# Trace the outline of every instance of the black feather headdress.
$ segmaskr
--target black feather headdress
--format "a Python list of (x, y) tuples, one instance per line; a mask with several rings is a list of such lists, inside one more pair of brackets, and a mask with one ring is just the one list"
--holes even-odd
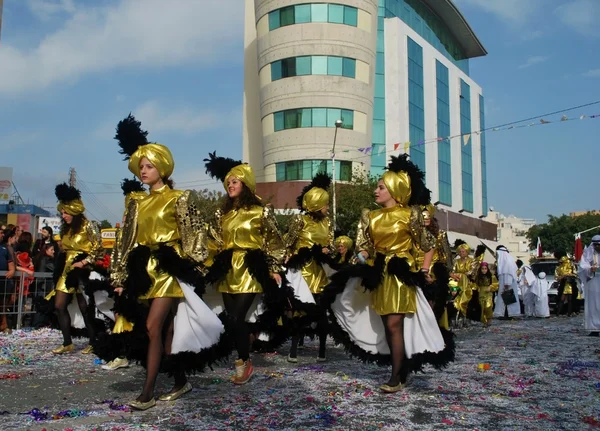
[(55, 190), (55, 194), (58, 200), (59, 201), (65, 203), (72, 202), (77, 200), (81, 200), (81, 192), (77, 189), (65, 183), (61, 183), (56, 186)]
[(389, 171), (398, 172), (403, 171), (407, 173), (411, 180), (411, 196), (408, 205), (428, 205), (431, 200), (431, 192), (425, 185), (425, 175), (416, 164), (409, 160), (408, 154), (403, 154), (399, 156), (392, 156), (387, 168)]
[(134, 116), (130, 113), (127, 117), (119, 122), (116, 128), (116, 134), (114, 139), (117, 140), (120, 147), (119, 153), (125, 155), (124, 160), (128, 160), (135, 152), (139, 146), (148, 144), (147, 136), (148, 132), (141, 129), (141, 122), (137, 121)]
[(216, 156), (216, 151), (208, 154), (210, 158), (204, 159), (206, 169), (206, 173), (212, 177), (221, 181), (224, 182), (227, 174), (230, 170), (236, 166), (243, 164), (243, 162), (238, 160), (237, 161), (230, 158), (224, 157), (220, 157)]
[(460, 239), (456, 239), (454, 243), (454, 248), (456, 249), (460, 246), (464, 244), (466, 244), (466, 242), (464, 240)]
[(125, 178), (121, 183), (121, 188), (123, 192), (124, 196), (126, 196), (134, 192), (145, 192), (145, 190), (142, 183), (139, 181), (135, 179), (129, 179)]
[(321, 172), (316, 174), (310, 184), (304, 187), (301, 193), (296, 200), (299, 209), (303, 211), (303, 199), (306, 193), (312, 189), (312, 188), (317, 187), (323, 189), (327, 191), (329, 189), (331, 182), (331, 177), (325, 173)]

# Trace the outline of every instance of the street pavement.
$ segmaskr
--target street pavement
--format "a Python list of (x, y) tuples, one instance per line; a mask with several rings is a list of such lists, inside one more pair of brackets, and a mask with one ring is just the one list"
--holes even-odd
[[(137, 365), (111, 372), (102, 370), (93, 356), (78, 353), (85, 345), (85, 339), (76, 340), (77, 353), (57, 357), (49, 352), (61, 342), (58, 331), (46, 329), (32, 331), (24, 330), (0, 336), (0, 430), (358, 430), (575, 430), (600, 429), (600, 338), (588, 336), (583, 329), (583, 316), (570, 318), (526, 319), (507, 321), (495, 320), (488, 330), (477, 324), (456, 331), (457, 361), (441, 372), (429, 368), (424, 374), (411, 375), (406, 390), (392, 395), (381, 394), (377, 388), (388, 379), (389, 368), (363, 364), (346, 356), (342, 349), (329, 343), (326, 363), (316, 363), (317, 342), (310, 342), (300, 351), (298, 365), (286, 362), (289, 344), (282, 347), (277, 354), (254, 354), (255, 375), (248, 385), (236, 387), (230, 383), (231, 361), (203, 374), (190, 377), (195, 390), (174, 402), (161, 403), (146, 412), (131, 412), (124, 404), (138, 395), (144, 379), (144, 369)], [(160, 375), (156, 393), (167, 392), (172, 383), (166, 376)]]

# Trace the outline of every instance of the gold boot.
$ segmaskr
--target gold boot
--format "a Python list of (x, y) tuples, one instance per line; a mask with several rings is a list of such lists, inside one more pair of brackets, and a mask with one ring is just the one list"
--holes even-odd
[(54, 354), (63, 354), (70, 353), (74, 351), (74, 345), (72, 344), (66, 346), (62, 346), (56, 349), (53, 349), (52, 352)]

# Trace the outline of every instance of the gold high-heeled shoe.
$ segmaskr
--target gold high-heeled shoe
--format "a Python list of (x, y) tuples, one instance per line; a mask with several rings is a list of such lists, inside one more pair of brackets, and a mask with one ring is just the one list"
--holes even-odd
[(187, 383), (180, 389), (176, 391), (161, 395), (159, 398), (160, 401), (174, 401), (176, 400), (183, 395), (191, 391), (192, 390), (192, 386), (189, 382), (185, 382)]
[(155, 398), (153, 398), (146, 402), (143, 402), (136, 400), (129, 402), (128, 405), (134, 409), (138, 410), (143, 411), (155, 406), (156, 402)]
[(74, 351), (74, 345), (72, 344), (69, 345), (60, 347), (52, 350), (52, 353), (55, 354), (61, 354), (70, 353)]
[(382, 392), (387, 393), (395, 393), (402, 390), (404, 387), (406, 385), (401, 383), (395, 386), (392, 386), (385, 384), (379, 387), (381, 388), (379, 388)]

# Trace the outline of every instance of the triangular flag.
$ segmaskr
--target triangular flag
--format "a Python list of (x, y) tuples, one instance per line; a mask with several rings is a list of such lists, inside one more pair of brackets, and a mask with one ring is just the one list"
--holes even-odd
[(395, 143), (393, 147), (393, 150), (396, 151), (400, 145), (400, 143)]
[(581, 116), (580, 117), (581, 120), (585, 118), (587, 116), (583, 115)]
[(440, 142), (445, 140), (445, 138), (439, 137), (438, 136), (437, 141), (439, 141)]
[(404, 143), (404, 152), (407, 153), (408, 153), (411, 143), (410, 141)]
[(561, 121), (567, 121), (568, 119), (569, 118), (565, 115), (564, 114), (561, 118)]
[(530, 126), (534, 126), (536, 123), (533, 122), (528, 125)]
[(344, 150), (341, 152), (346, 153), (347, 153), (351, 150)]
[(468, 134), (464, 134), (463, 137), (463, 144), (465, 147), (468, 143), (471, 136), (471, 135), (469, 132)]
[(498, 129), (500, 128), (494, 128), (491, 130), (496, 131), (500, 130)]
[(540, 119), (540, 123), (542, 124), (546, 124), (550, 123), (549, 121), (542, 119)]
[(365, 149), (365, 154), (368, 154), (370, 151), (371, 153), (372, 147), (368, 147), (366, 148)]
[(365, 150), (365, 148), (358, 148), (357, 150), (360, 152), (364, 152)]

